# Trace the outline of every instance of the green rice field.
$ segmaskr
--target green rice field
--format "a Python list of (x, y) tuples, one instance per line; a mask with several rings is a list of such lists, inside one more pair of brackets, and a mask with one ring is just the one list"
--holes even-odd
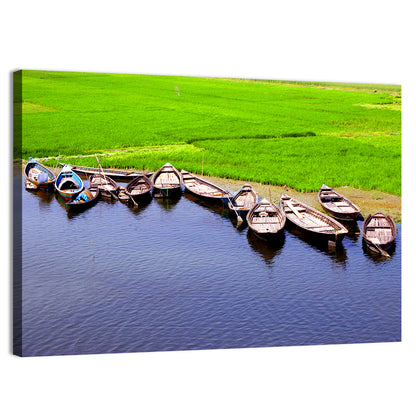
[[(103, 167), (155, 170), (168, 161), (178, 168), (214, 176), (288, 186), (304, 192), (315, 191), (324, 183), (334, 187), (347, 185), (366, 190), (378, 190), (401, 196), (401, 87), (393, 85), (349, 84), (183, 77), (39, 71), (21, 71), (21, 94), (15, 94), (15, 158), (49, 158), (44, 164), (56, 165), (56, 156), (61, 161), (83, 165), (98, 166), (94, 154), (104, 154), (99, 159)], [(20, 77), (15, 75), (15, 91)], [(21, 112), (21, 132), (18, 127)]]

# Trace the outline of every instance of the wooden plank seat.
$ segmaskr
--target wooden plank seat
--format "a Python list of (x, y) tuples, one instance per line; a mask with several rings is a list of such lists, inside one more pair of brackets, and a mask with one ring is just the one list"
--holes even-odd
[(253, 217), (252, 219), (252, 223), (259, 224), (270, 224), (277, 223), (279, 222), (279, 218), (277, 217)]
[(308, 227), (309, 229), (317, 231), (333, 231), (334, 229), (333, 227), (329, 226), (312, 226)]
[(376, 237), (373, 237), (369, 238), (371, 237), (367, 238), (373, 243), (377, 245), (380, 245), (381, 244), (380, 240)]

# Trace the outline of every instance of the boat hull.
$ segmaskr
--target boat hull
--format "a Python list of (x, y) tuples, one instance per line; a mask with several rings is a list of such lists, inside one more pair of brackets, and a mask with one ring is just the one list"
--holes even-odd
[[(36, 190), (39, 189), (44, 190), (48, 190), (54, 187), (56, 179), (55, 175), (48, 169), (32, 158), (29, 158), (28, 162), (25, 167), (24, 171), (26, 178), (32, 185), (36, 186)], [(39, 182), (38, 179), (41, 175), (47, 174), (47, 180)], [(26, 189), (30, 189), (35, 190), (32, 188), (27, 187)], [(36, 173), (32, 174), (33, 171), (36, 171)]]
[(55, 181), (52, 182), (44, 183), (39, 184), (38, 182), (34, 181), (29, 178), (27, 178), (27, 182), (28, 180), (32, 185), (36, 186), (36, 189), (47, 190), (51, 190), (49, 189), (53, 188)]
[(397, 233), (396, 225), (392, 218), (379, 212), (373, 215), (369, 215), (364, 222), (362, 231), (363, 241), (368, 248), (372, 251), (380, 254), (380, 250), (387, 251), (393, 246)]
[(155, 186), (154, 185), (153, 192), (153, 196), (157, 197), (159, 196), (167, 198), (169, 198), (180, 195), (182, 193), (182, 189), (181, 186), (175, 187), (163, 188), (159, 188)]
[(318, 199), (320, 204), (325, 211), (332, 217), (338, 220), (347, 222), (356, 221), (362, 218), (359, 207), (351, 201), (333, 189), (323, 184), (318, 192)]
[(325, 214), (311, 207), (284, 194), (281, 195), (280, 204), (286, 215), (287, 222), (311, 237), (321, 240), (333, 241), (333, 243), (337, 243), (341, 242), (343, 238), (348, 231), (342, 224)]
[(344, 214), (337, 212), (335, 212), (329, 209), (324, 205), (326, 204), (321, 203), (322, 208), (331, 216), (337, 220), (349, 222), (353, 222), (358, 220), (362, 218), (360, 212), (356, 212), (349, 214)]
[[(69, 165), (75, 173), (80, 174), (87, 177), (91, 175), (96, 173), (100, 173), (104, 172), (105, 175), (113, 179), (125, 182), (131, 181), (133, 179), (143, 174), (139, 172), (126, 172), (115, 170), (107, 169), (103, 169), (73, 165)], [(152, 176), (153, 172), (147, 172), (143, 173), (148, 177)], [(62, 162), (61, 165), (65, 165)]]
[(65, 202), (71, 201), (81, 193), (83, 189), (82, 189), (72, 192), (68, 191), (58, 190), (57, 191), (61, 197)]
[(202, 199), (207, 202), (218, 203), (228, 203), (233, 196), (231, 193), (215, 184), (210, 182), (191, 173), (182, 169), (181, 173), (184, 186), (186, 191), (197, 197)]
[[(229, 198), (225, 197), (222, 197), (218, 196), (219, 197), (213, 196), (209, 196), (205, 195), (195, 192), (190, 189), (185, 185), (185, 190), (191, 194), (197, 197), (202, 199), (207, 202), (215, 203), (219, 203), (219, 204), (223, 203), (227, 203), (229, 202)], [(230, 199), (232, 197), (231, 195)]]
[[(83, 200), (80, 202), (72, 201), (67, 203), (67, 205), (70, 211), (76, 212), (80, 212), (96, 204), (100, 197), (100, 192), (98, 189), (90, 188), (88, 189), (83, 191), (86, 195), (87, 193), (90, 198), (92, 198), (87, 201)], [(81, 192), (80, 195), (82, 194)]]
[[(228, 208), (237, 213), (244, 220), (248, 213), (258, 202), (258, 197), (251, 185), (245, 184), (228, 202)], [(247, 203), (247, 199), (243, 204), (235, 202), (240, 198), (249, 198), (252, 200)]]

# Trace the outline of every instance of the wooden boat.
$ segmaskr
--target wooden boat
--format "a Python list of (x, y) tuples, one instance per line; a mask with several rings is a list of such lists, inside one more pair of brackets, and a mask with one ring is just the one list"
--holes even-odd
[(69, 201), (75, 198), (84, 188), (83, 182), (79, 176), (74, 172), (73, 172), (69, 166), (64, 166), (59, 174), (56, 179), (55, 184), (55, 188), (65, 202)]
[[(125, 171), (110, 169), (102, 169), (98, 168), (88, 167), (73, 165), (69, 165), (72, 170), (78, 174), (81, 174), (87, 176), (97, 173), (103, 173), (107, 176), (113, 179), (123, 181), (130, 181), (135, 178), (143, 174), (149, 177), (154, 173), (148, 172), (143, 173), (132, 171)], [(63, 166), (65, 164), (59, 163)]]
[[(55, 182), (56, 178), (54, 174), (48, 169), (42, 165), (33, 158), (30, 157), (24, 169), (25, 177), (26, 175), (26, 180), (36, 186), (36, 189), (46, 189), (52, 186)], [(32, 188), (26, 187), (27, 190)]]
[(97, 202), (100, 196), (100, 191), (98, 187), (90, 187), (82, 192), (73, 200), (67, 203), (68, 209), (75, 211), (80, 211), (92, 206)]
[(107, 177), (104, 173), (95, 173), (89, 177), (89, 181), (92, 187), (97, 187), (100, 191), (100, 195), (105, 198), (117, 199), (117, 196), (119, 188), (118, 184), (111, 178)]
[(153, 183), (148, 177), (144, 175), (140, 175), (128, 183), (125, 189), (125, 193), (131, 198), (136, 201), (146, 198), (151, 198), (151, 192), (153, 188)]
[(196, 176), (193, 174), (185, 170), (181, 170), (182, 180), (183, 178), (183, 183), (187, 191), (197, 196), (213, 202), (217, 201), (221, 201), (227, 204), (233, 196), (230, 192), (206, 180)]
[(155, 190), (160, 191), (164, 196), (168, 197), (180, 192), (182, 183), (183, 183), (181, 174), (174, 166), (169, 163), (167, 163), (154, 173), (152, 179)]
[(339, 242), (348, 231), (342, 224), (328, 216), (301, 202), (294, 199), (283, 193), (281, 193), (280, 205), (284, 211), (287, 218), (292, 224), (303, 230), (308, 232), (317, 237), (322, 237), (334, 242)]
[(318, 199), (321, 205), (327, 213), (338, 220), (349, 221), (354, 221), (360, 218), (362, 218), (360, 212), (360, 208), (348, 199), (331, 188), (323, 184), (320, 189), (318, 193)]
[(228, 204), (229, 209), (235, 211), (238, 215), (242, 217), (247, 215), (248, 211), (250, 211), (258, 201), (258, 197), (252, 186), (249, 184), (245, 184), (236, 194), (235, 196), (231, 198)]
[(270, 240), (274, 238), (278, 235), (278, 232), (282, 230), (286, 221), (286, 217), (283, 211), (275, 204), (265, 199), (263, 199), (255, 205), (247, 214), (247, 222), (249, 227), (254, 233), (258, 237), (263, 240)]
[(364, 221), (362, 229), (363, 239), (369, 249), (377, 253), (384, 255), (389, 255), (385, 252), (392, 246), (397, 234), (397, 230), (395, 222), (389, 215), (385, 215), (380, 212), (373, 215), (369, 215)]

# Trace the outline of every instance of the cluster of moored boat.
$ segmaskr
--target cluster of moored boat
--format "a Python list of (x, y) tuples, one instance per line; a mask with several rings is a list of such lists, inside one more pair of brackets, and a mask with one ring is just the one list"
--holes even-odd
[[(341, 241), (348, 231), (342, 222), (352, 222), (362, 218), (359, 207), (345, 197), (326, 185), (322, 185), (318, 193), (319, 202), (329, 216), (282, 192), (279, 205), (265, 199), (260, 199), (251, 185), (246, 183), (235, 195), (226, 189), (184, 170), (180, 172), (168, 162), (154, 173), (143, 173), (108, 170), (93, 168), (62, 164), (62, 169), (56, 177), (52, 172), (33, 158), (30, 158), (24, 170), (26, 177), (25, 187), (30, 190), (55, 188), (70, 210), (82, 210), (92, 205), (101, 197), (131, 201), (136, 205), (147, 198), (154, 196), (172, 197), (182, 191), (182, 185), (191, 193), (206, 200), (222, 202), (237, 215), (238, 224), (246, 220), (248, 225), (257, 237), (267, 241), (278, 237), (288, 221), (293, 225), (317, 237), (327, 239), (330, 244), (335, 244)], [(362, 228), (363, 240), (371, 250), (382, 255), (388, 255), (386, 251), (391, 247), (396, 237), (397, 231), (395, 223), (391, 217), (378, 212), (365, 218)], [(84, 184), (79, 174), (87, 175), (89, 184), (88, 188), (84, 190)], [(127, 187), (120, 187), (113, 179), (128, 181)]]

